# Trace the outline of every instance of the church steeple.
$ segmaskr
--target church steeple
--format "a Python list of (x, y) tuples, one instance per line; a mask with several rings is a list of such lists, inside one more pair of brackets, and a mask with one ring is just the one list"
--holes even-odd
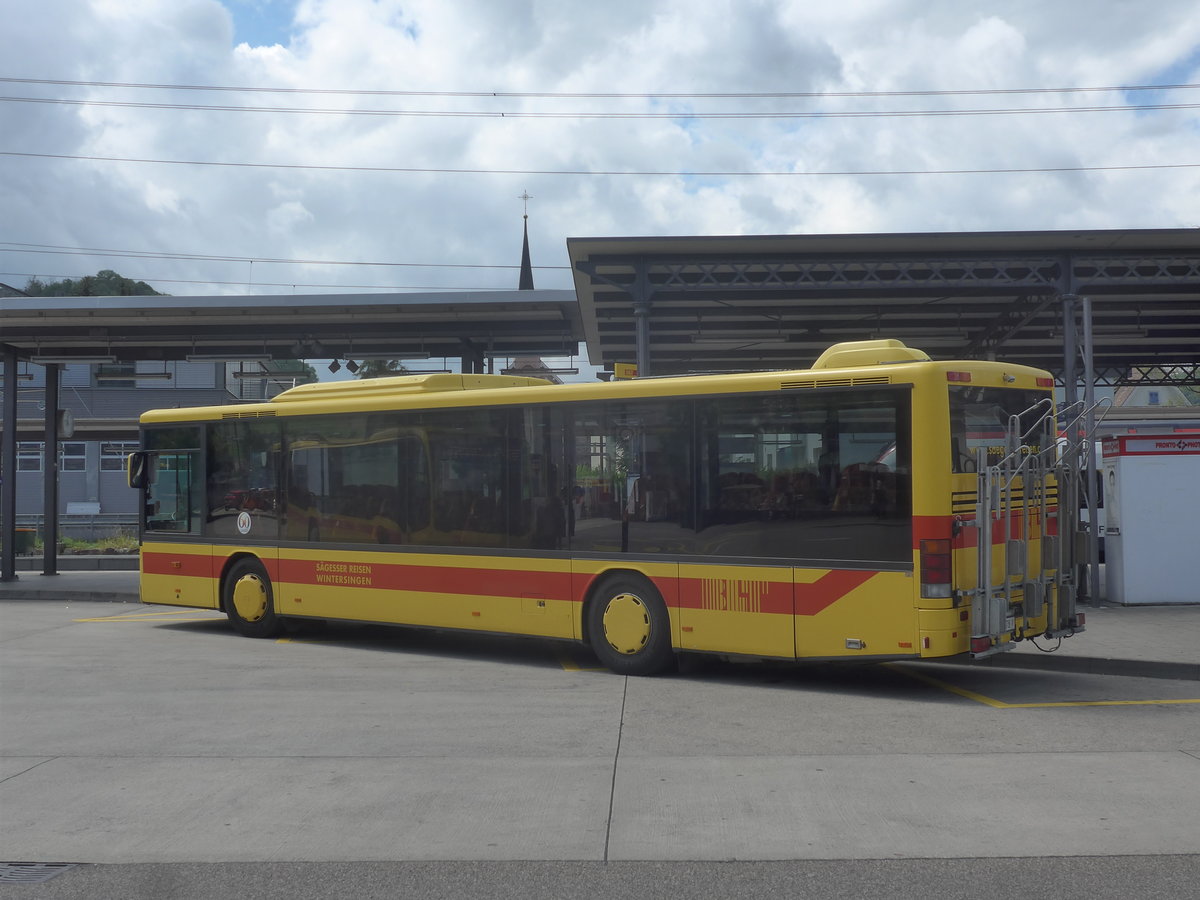
[(528, 238), (528, 200), (532, 198), (526, 191), (520, 197), (525, 203), (525, 212), (523, 216), (523, 245), (518, 290), (534, 290), (534, 285)]

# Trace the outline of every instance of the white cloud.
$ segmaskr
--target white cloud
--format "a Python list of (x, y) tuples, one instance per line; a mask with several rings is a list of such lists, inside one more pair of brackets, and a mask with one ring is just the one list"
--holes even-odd
[[(955, 0), (846, 0), (840, 3), (626, 0), (604, 4), (533, 0), (316, 0), (270, 5), (269, 47), (236, 42), (240, 17), (266, 8), (238, 0), (45, 0), (10, 22), (4, 76), (63, 80), (384, 91), (646, 93), (955, 90), (1137, 84), (1168, 76), (1175, 82), (1200, 83), (1200, 21), (1190, 0), (1158, 0), (1153, 11), (1119, 0), (1096, 0), (1084, 15), (1066, 0), (1021, 0), (985, 8)], [(0, 171), (0, 240), (17, 243), (276, 258), (517, 265), (522, 192), (529, 192), (534, 265), (564, 267), (567, 236), (1195, 226), (1200, 169), (988, 175), (690, 177), (384, 172), (168, 165), (6, 157)], [(1196, 110), (988, 116), (800, 119), (657, 119), (327, 115), (8, 103), (0, 103), (0, 150), (30, 153), (295, 165), (477, 170), (728, 172), (849, 172), (1170, 164), (1200, 161)], [(8, 84), (8, 96), (157, 103), (409, 111), (580, 112), (852, 111), (1195, 102), (1200, 92), (789, 99), (774, 100), (439, 97), (180, 91)], [(138, 278), (228, 281), (230, 286), (161, 284), (175, 294), (244, 289), (246, 264), (0, 252), (0, 280), (21, 284), (25, 275), (85, 274), (109, 267)], [(254, 265), (256, 282), (303, 283), (514, 287), (516, 269), (357, 268)], [(541, 269), (535, 275), (539, 287), (569, 287), (569, 272)]]
[(300, 231), (302, 227), (315, 221), (313, 214), (300, 203), (296, 201), (287, 201), (269, 210), (266, 217), (268, 227), (273, 234), (287, 236)]

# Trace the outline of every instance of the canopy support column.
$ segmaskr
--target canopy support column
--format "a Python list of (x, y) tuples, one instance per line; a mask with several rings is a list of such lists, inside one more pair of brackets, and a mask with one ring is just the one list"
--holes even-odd
[(60, 416), (59, 401), (60, 365), (48, 363), (45, 367), (45, 422), (43, 476), (43, 575), (57, 575), (57, 554), (59, 487), (58, 451)]
[[(1076, 433), (1066, 435), (1069, 448), (1079, 449), (1086, 440), (1087, 447), (1077, 460), (1082, 486), (1082, 497), (1088, 511), (1088, 522), (1084, 568), (1087, 578), (1087, 595), (1092, 606), (1100, 605), (1098, 500), (1099, 483), (1094, 442), (1097, 422), (1095, 412), (1095, 380), (1093, 347), (1092, 302), (1090, 297), (1080, 297), (1073, 293), (1062, 294), (1063, 312), (1064, 400), (1068, 408), (1079, 402), (1079, 365), (1081, 361), (1084, 394), (1081, 417), (1077, 406), (1068, 418), (1077, 420)], [(1078, 516), (1083, 509), (1059, 512)]]
[(16, 507), (18, 360), (16, 348), (7, 345), (3, 346), (3, 427), (0, 431), (0, 532), (0, 583), (18, 580), (15, 567), (16, 517)]
[(635, 323), (635, 342), (637, 371), (638, 377), (646, 377), (652, 374), (650, 355), (650, 325), (651, 303), (647, 267), (645, 259), (639, 259), (636, 269), (635, 281), (630, 292), (633, 300), (633, 311)]

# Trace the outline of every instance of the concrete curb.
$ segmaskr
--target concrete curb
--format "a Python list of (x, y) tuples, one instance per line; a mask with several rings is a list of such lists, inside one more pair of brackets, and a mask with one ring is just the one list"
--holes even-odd
[(54, 575), (44, 575), (40, 570), (18, 572), (15, 581), (0, 582), (0, 602), (56, 602), (67, 604), (74, 602), (97, 602), (140, 603), (137, 571), (126, 570), (62, 570)]
[[(25, 602), (59, 602), (65, 604), (76, 602), (103, 602), (141, 604), (139, 592), (119, 589), (77, 589), (63, 590), (54, 584), (55, 576), (32, 575), (27, 573), (17, 581), (0, 584), (0, 603)], [(35, 583), (31, 581), (35, 577), (45, 580)]]
[[(57, 557), (56, 567), (58, 571), (138, 571), (140, 557), (136, 554), (64, 554)], [(17, 572), (42, 571), (44, 564), (43, 558), (39, 555), (16, 557), (15, 566)]]
[(55, 594), (44, 592), (32, 593), (21, 595), (14, 594), (9, 591), (0, 592), (0, 604), (11, 603), (44, 602), (58, 601), (65, 605), (78, 602), (118, 603), (127, 604), (140, 604), (140, 598), (136, 595), (131, 595), (127, 593), (98, 591), (92, 592), (72, 592), (68, 594), (59, 593)]

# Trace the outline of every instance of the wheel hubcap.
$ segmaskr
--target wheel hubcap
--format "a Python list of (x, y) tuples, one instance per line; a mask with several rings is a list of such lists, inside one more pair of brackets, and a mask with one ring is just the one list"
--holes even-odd
[(239, 617), (248, 622), (254, 622), (262, 619), (266, 612), (267, 604), (267, 594), (265, 585), (257, 575), (245, 575), (235, 583), (233, 591), (233, 603)]
[(649, 638), (651, 629), (649, 612), (642, 600), (633, 594), (622, 593), (609, 600), (603, 616), (603, 625), (607, 641), (617, 652), (627, 655), (635, 654), (644, 648)]

